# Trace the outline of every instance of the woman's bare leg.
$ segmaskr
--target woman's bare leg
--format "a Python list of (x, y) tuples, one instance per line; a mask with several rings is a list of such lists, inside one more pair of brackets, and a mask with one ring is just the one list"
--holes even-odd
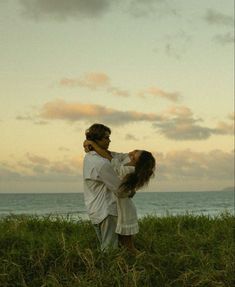
[(132, 253), (137, 254), (139, 251), (135, 248), (134, 243), (133, 236), (131, 235), (119, 235), (119, 240), (120, 244), (124, 247), (129, 251)]

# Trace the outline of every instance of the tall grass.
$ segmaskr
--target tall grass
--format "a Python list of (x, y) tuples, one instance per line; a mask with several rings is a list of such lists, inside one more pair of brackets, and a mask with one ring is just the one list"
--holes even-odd
[(99, 251), (98, 244), (95, 233), (89, 221), (80, 220), (76, 221), (70, 218), (57, 217), (17, 216), (13, 215), (0, 219), (0, 287), (7, 287), (28, 286), (35, 287), (65, 287), (69, 286), (90, 287), (112, 286), (129, 287), (139, 286), (194, 287), (198, 286), (207, 287), (230, 287), (235, 286), (234, 277), (234, 236), (233, 232), (234, 216), (227, 214), (223, 214), (215, 218), (204, 216), (194, 216), (187, 214), (183, 216), (172, 216), (160, 217), (148, 216), (140, 220), (140, 233), (135, 237), (136, 246), (142, 253), (136, 256), (131, 255), (124, 249), (114, 250), (104, 253)]

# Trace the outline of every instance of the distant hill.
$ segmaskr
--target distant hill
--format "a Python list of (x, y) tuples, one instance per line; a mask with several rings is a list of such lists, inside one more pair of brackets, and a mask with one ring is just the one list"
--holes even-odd
[(235, 186), (231, 187), (228, 187), (221, 190), (223, 191), (235, 191)]

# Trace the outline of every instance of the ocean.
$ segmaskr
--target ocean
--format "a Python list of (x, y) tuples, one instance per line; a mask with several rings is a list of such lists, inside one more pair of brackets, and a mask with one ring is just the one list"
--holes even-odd
[[(204, 215), (215, 216), (225, 212), (228, 212), (234, 215), (234, 192), (228, 191), (213, 191), (209, 192), (138, 192), (133, 199), (136, 206), (139, 218), (149, 215), (163, 216), (170, 215), (177, 215), (189, 213), (195, 215)], [(12, 214), (21, 214), (45, 216), (52, 215), (52, 216), (57, 215), (73, 217), (73, 218), (88, 219), (83, 197), (83, 193), (32, 193), (28, 194), (0, 194), (0, 218)]]

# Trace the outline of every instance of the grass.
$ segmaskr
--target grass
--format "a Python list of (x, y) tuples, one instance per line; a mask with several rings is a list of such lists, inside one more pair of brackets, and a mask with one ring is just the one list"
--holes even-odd
[(57, 217), (17, 216), (13, 215), (0, 219), (0, 287), (15, 287), (19, 286), (26, 287), (68, 287), (95, 287), (118, 286), (123, 287), (148, 286), (159, 287), (163, 286), (170, 287), (194, 287), (198, 286), (209, 287), (235, 286), (234, 275), (234, 216), (227, 214), (223, 214), (217, 217), (197, 216), (187, 214), (182, 216), (171, 216), (161, 217), (147, 216), (140, 220), (140, 231), (135, 240), (137, 248), (144, 252), (136, 257), (132, 256), (124, 249), (114, 250), (104, 253), (99, 251), (98, 244), (95, 233), (89, 221), (81, 220), (75, 221), (70, 218)]

